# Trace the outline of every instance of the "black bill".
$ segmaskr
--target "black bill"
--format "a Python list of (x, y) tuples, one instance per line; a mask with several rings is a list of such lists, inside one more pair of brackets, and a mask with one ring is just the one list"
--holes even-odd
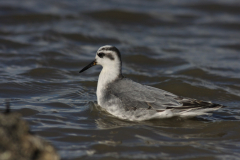
[(95, 60), (89, 64), (81, 70), (78, 72), (81, 73), (93, 66), (97, 64), (96, 60)]

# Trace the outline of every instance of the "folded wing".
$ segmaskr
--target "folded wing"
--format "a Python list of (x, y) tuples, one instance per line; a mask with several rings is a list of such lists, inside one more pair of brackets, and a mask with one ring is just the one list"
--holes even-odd
[(122, 103), (123, 107), (127, 110), (135, 110), (140, 108), (151, 109), (160, 110), (164, 110), (168, 108), (166, 107), (181, 107), (182, 103), (177, 100), (177, 96), (173, 94), (160, 89), (155, 88), (137, 83), (129, 79), (125, 78), (121, 80), (114, 83), (109, 86), (109, 92), (115, 97), (119, 99)]

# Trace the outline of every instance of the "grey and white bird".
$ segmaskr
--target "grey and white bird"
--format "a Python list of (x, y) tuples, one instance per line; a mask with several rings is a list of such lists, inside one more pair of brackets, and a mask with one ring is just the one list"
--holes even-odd
[(107, 111), (113, 115), (122, 119), (126, 119), (134, 121), (138, 121), (161, 118), (167, 118), (175, 116), (186, 117), (192, 117), (205, 114), (208, 114), (208, 112), (216, 110), (225, 106), (209, 102), (188, 98), (184, 98), (163, 90), (145, 85), (140, 84), (131, 80), (127, 78), (122, 75), (122, 64), (121, 55), (118, 49), (113, 46), (107, 45), (99, 48), (96, 54), (95, 60), (85, 67), (78, 73), (80, 73), (95, 65), (100, 65), (103, 67), (99, 76), (97, 88), (97, 98), (98, 104)]

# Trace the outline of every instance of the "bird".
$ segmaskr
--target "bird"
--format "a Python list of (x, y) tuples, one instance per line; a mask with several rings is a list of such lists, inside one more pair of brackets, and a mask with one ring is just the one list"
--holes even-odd
[(211, 113), (209, 113), (225, 106), (207, 101), (203, 101), (195, 99), (178, 96), (174, 94), (167, 91), (138, 83), (122, 75), (122, 63), (121, 54), (119, 50), (114, 46), (106, 45), (99, 48), (96, 53), (95, 59), (89, 64), (78, 72), (81, 73), (93, 66), (97, 65), (101, 65), (102, 69), (100, 73), (97, 85), (97, 90), (96, 92), (98, 105), (111, 114), (121, 119), (124, 119), (132, 121), (141, 121), (153, 119), (158, 119), (176, 117), (193, 117), (201, 115), (207, 115)]

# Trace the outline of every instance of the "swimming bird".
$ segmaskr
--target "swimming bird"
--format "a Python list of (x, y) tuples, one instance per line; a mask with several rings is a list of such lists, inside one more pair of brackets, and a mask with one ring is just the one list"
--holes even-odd
[(103, 67), (99, 76), (97, 87), (97, 92), (96, 90), (98, 104), (108, 112), (122, 119), (126, 119), (134, 121), (139, 121), (153, 119), (175, 117), (173, 116), (188, 117), (192, 117), (205, 114), (208, 114), (208, 112), (216, 110), (225, 106), (218, 104), (189, 98), (185, 98), (160, 89), (138, 83), (134, 81), (123, 76), (122, 71), (122, 61), (120, 52), (115, 46), (106, 45), (99, 48), (97, 52), (94, 60), (88, 65), (78, 72), (81, 73), (93, 66), (97, 65), (101, 65)]

